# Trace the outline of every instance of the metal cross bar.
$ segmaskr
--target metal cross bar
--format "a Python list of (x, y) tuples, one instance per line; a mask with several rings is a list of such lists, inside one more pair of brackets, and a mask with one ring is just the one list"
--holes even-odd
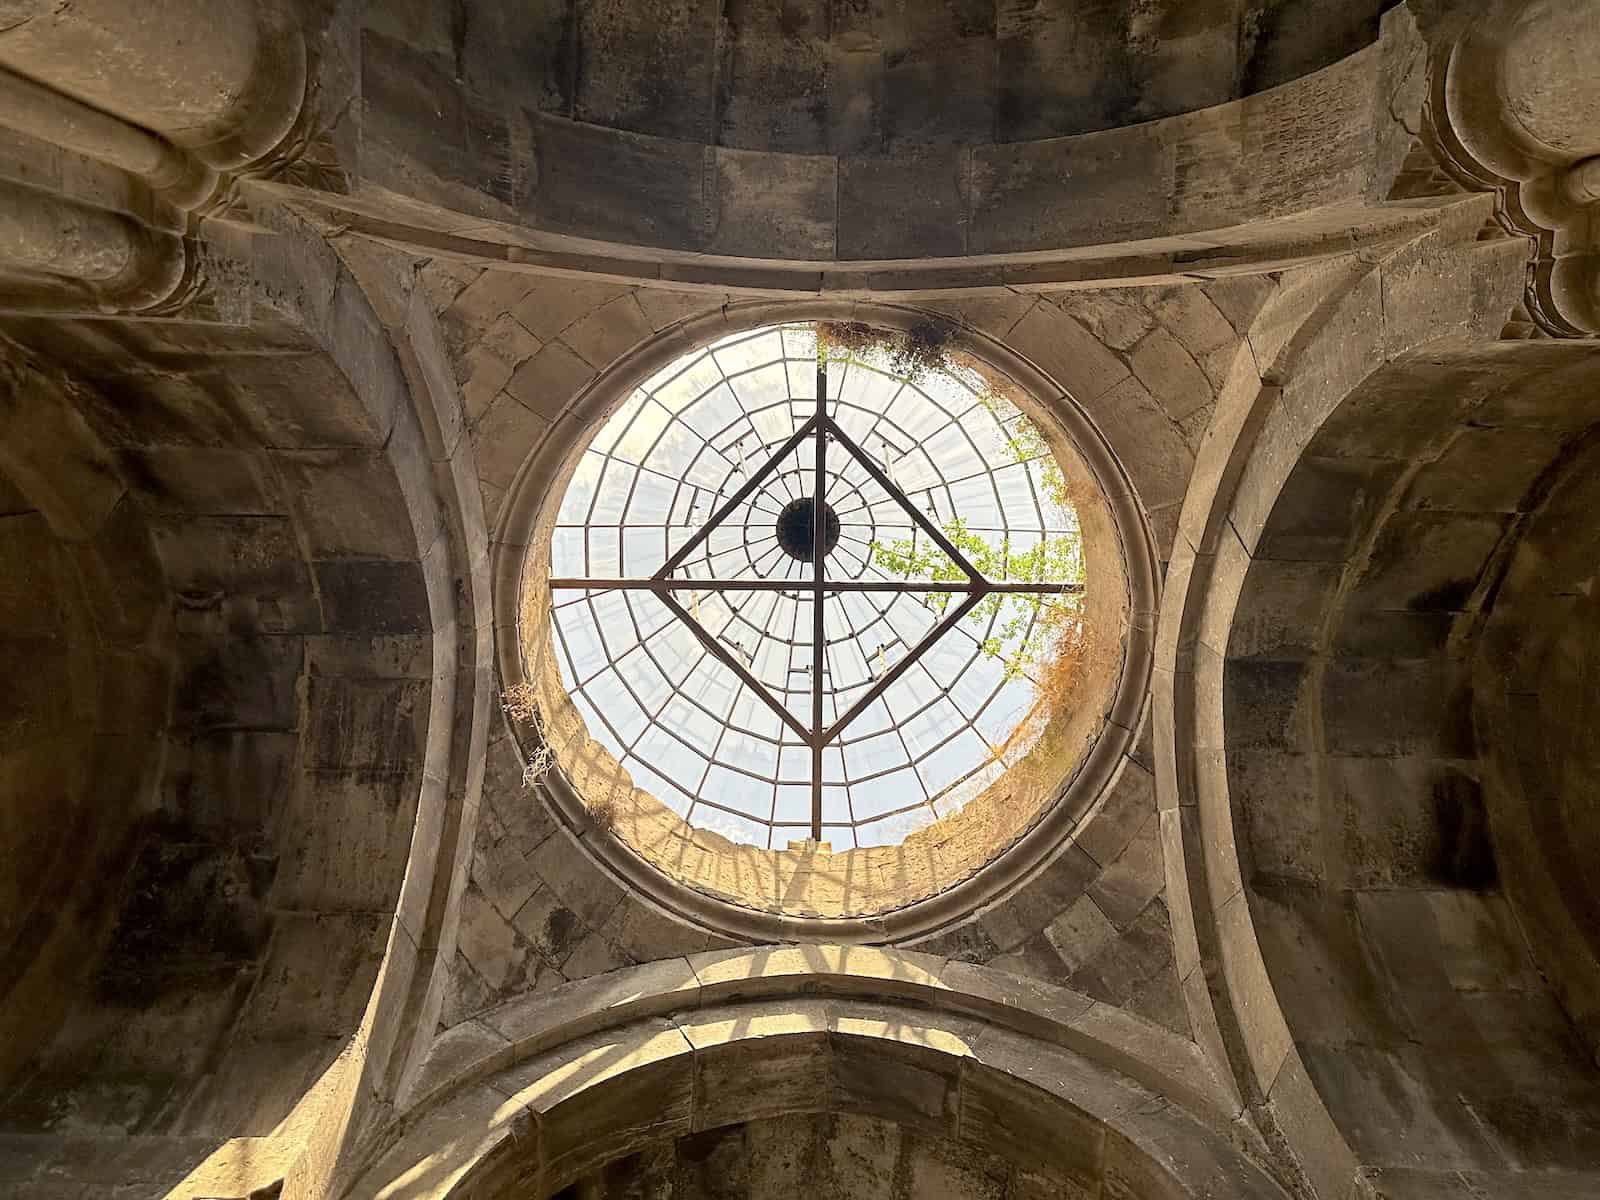
[[(678, 576), (669, 578), (554, 577), (547, 582), (553, 590), (647, 590), (658, 593), (677, 591), (738, 592), (804, 592), (812, 586), (803, 580), (694, 578)], [(826, 593), (967, 593), (981, 587), (985, 592), (1024, 594), (1036, 593), (1077, 594), (1084, 590), (1084, 585), (1076, 583), (1009, 581), (993, 582), (968, 580), (961, 581), (863, 580), (829, 579), (825, 589)]]
[(719, 525), (776, 469), (780, 461), (806, 440), (816, 427), (816, 418), (811, 418), (803, 425), (732, 495), (684, 545), (671, 555), (656, 573), (656, 578), (664, 578), (677, 568)]
[(879, 678), (851, 708), (823, 733), (821, 741), (824, 745), (834, 739), (875, 701), (936, 642), (952, 629), (984, 596), (984, 590), (976, 589), (971, 592), (904, 656), (889, 671)]
[(836, 422), (826, 418), (821, 418), (824, 431), (833, 435), (890, 497), (906, 511), (963, 573), (973, 580), (981, 580), (981, 575), (942, 531), (919, 509), (906, 496)]
[(761, 699), (801, 738), (809, 742), (814, 740), (816, 734), (804, 726), (750, 671), (698, 622), (670, 595), (663, 593), (662, 600), (681, 622), (687, 626), (705, 650), (735, 673), (742, 683)]
[(811, 831), (813, 840), (820, 842), (822, 834), (823, 772), (823, 678), (826, 650), (824, 564), (827, 551), (824, 497), (826, 489), (827, 407), (827, 356), (819, 348), (816, 367), (815, 462), (815, 477), (812, 500), (812, 519), (814, 584), (812, 601), (814, 638), (813, 657), (811, 752), (812, 766), (811, 809)]
[[(555, 577), (548, 582), (552, 590), (647, 590), (655, 594), (676, 618), (688, 627), (707, 653), (727, 668), (811, 749), (811, 837), (821, 840), (823, 811), (823, 750), (872, 705), (934, 645), (990, 594), (1081, 594), (1083, 584), (986, 580), (953, 542), (857, 444), (828, 413), (828, 357), (819, 350), (816, 366), (816, 412), (766, 460), (650, 578)], [(692, 579), (673, 574), (739, 506), (809, 437), (816, 438), (812, 503), (812, 579)], [(967, 577), (959, 581), (828, 579), (825, 564), (828, 550), (825, 493), (827, 485), (827, 444), (831, 436)], [(811, 719), (809, 728), (679, 602), (675, 592), (792, 592), (797, 599), (808, 592), (812, 603)], [(847, 711), (825, 728), (823, 676), (828, 672), (825, 609), (826, 597), (848, 593), (891, 593), (960, 596), (959, 602), (889, 669), (885, 670)]]

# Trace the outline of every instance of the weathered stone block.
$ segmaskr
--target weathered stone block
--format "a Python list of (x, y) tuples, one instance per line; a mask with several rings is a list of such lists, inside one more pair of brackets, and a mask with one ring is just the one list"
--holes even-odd
[(1117, 929), (1088, 895), (1080, 898), (1046, 927), (1045, 934), (1061, 960), (1068, 978), (1090, 962), (1117, 937)]
[(515, 199), (510, 132), (504, 115), (466, 87), (445, 56), (426, 53), (369, 29), (361, 40), (363, 112), (362, 175), (378, 185), (465, 212), (501, 216)]
[(415, 561), (346, 560), (314, 563), (326, 630), (331, 633), (402, 634), (430, 631), (435, 624), (421, 566)]
[(171, 589), (183, 597), (185, 607), (192, 611), (223, 609), (253, 622), (267, 632), (302, 631), (320, 626), (307, 570), (291, 522), (285, 517), (232, 517), (163, 518), (152, 523), (152, 537)]
[[(596, 371), (572, 350), (559, 342), (552, 342), (517, 369), (505, 390), (546, 422), (555, 422), (567, 408), (580, 390), (594, 378)], [(481, 437), (475, 438), (475, 445), (481, 444)]]
[(1122, 380), (1096, 399), (1084, 402), (1091, 415), (1097, 420), (1114, 450), (1121, 456), (1142, 502), (1151, 508), (1162, 508), (1182, 501), (1195, 461), (1181, 427), (1175, 423), (1137, 379), (1129, 377)]
[[(1061, 1103), (1041, 1087), (1031, 1087), (1023, 1081), (1036, 1073), (1044, 1077), (1039, 1083), (1058, 1093), (1068, 1093), (1077, 1081), (1065, 1063), (1043, 1055), (1020, 1072), (1022, 1080), (988, 1070), (969, 1071), (962, 1083), (962, 1133), (965, 1138), (1002, 1156), (1020, 1169), (1041, 1171), (1095, 1194), (1101, 1179), (1106, 1129), (1103, 1125)], [(986, 1045), (980, 1056), (985, 1062), (996, 1060), (1010, 1049)], [(1014, 1069), (1022, 1064), (1007, 1062)]]
[(577, 124), (542, 114), (535, 122), (535, 148), (539, 182), (536, 205), (541, 223), (553, 231), (680, 249), (699, 249), (705, 240), (705, 152), (701, 145)]
[(1300, 1030), (1300, 1042), (1337, 1047), (1352, 1043), (1383, 1044), (1404, 1038), (1403, 1016), (1395, 1007), (1393, 990), (1366, 941), (1356, 899), (1349, 893), (1321, 892), (1292, 884), (1259, 886), (1249, 895), (1250, 906), (1263, 951), (1272, 967), (1275, 993)]
[(257, 836), (272, 827), (291, 785), (298, 739), (294, 733), (242, 730), (195, 734), (168, 738), (168, 763), (162, 786), (162, 806), (187, 825), (215, 836)]
[(1378, 460), (1334, 459), (1308, 456), (1300, 460), (1280, 491), (1254, 551), (1255, 557), (1299, 560), (1344, 561), (1360, 531), (1365, 529), (1401, 473), (1398, 464)]
[(300, 773), (277, 817), (279, 865), (273, 889), (273, 906), (291, 910), (329, 912), (389, 912), (395, 908), (407, 861), (418, 805), (420, 774), (312, 770)]
[[(1168, 197), (1172, 175), (1172, 153), (1159, 132), (1149, 126), (1136, 126), (1073, 137), (975, 148), (973, 154), (971, 226), (967, 240), (970, 253), (994, 253), (1035, 248), (1041, 245), (1068, 246), (1112, 242), (1126, 237), (1157, 236), (1166, 232)], [(1061, 187), (1070, 186), (1081, 203), (1066, 206), (1059, 202)]]
[(1232, 750), (1257, 748), (1295, 751), (1303, 749), (1307, 734), (1306, 701), (1302, 693), (1308, 679), (1305, 664), (1264, 660), (1231, 660), (1227, 665), (1224, 703), (1226, 740), (1208, 740), (1205, 744)]
[(173, 694), (173, 723), (176, 727), (209, 730), (237, 728), (263, 730), (294, 730), (299, 722), (296, 682), (302, 667), (303, 645), (299, 637), (213, 637), (188, 634), (177, 639), (178, 665)]
[(929, 1200), (1002, 1200), (1009, 1195), (1006, 1167), (1003, 1160), (985, 1161), (985, 1157), (974, 1150), (962, 1154), (961, 1148), (945, 1143), (916, 1143), (907, 1154), (911, 1194)]
[(1157, 400), (1170, 419), (1180, 420), (1213, 403), (1214, 397), (1210, 383), (1194, 358), (1176, 337), (1164, 328), (1156, 328), (1131, 350), (1130, 364), (1134, 373)]
[[(1071, 987), (1109, 1006), (1126, 1008), (1140, 995), (1155, 985), (1165, 982), (1174, 970), (1174, 951), (1169, 919), (1165, 905), (1158, 899), (1147, 906), (1118, 938), (1111, 941), (1067, 979)], [(1085, 1020), (1091, 1019), (1098, 1010), (1091, 1009)]]
[(985, 931), (1002, 950), (1010, 950), (1036, 935), (1083, 893), (1099, 871), (1099, 866), (1079, 846), (1069, 845), (1049, 865), (1003, 903), (984, 912), (980, 920)]
[(300, 1033), (342, 1040), (357, 1028), (370, 997), (392, 923), (385, 917), (370, 913), (277, 915), (271, 947), (261, 969), (260, 982), (251, 995), (240, 1021), (241, 1031), (279, 1040)]
[(474, 425), (472, 443), (483, 495), (485, 522), (492, 527), (497, 506), (513, 483), (522, 464), (549, 432), (550, 423), (524, 405), (508, 392), (502, 392)]
[(1088, 895), (1111, 921), (1120, 928), (1131, 924), (1144, 908), (1165, 887), (1165, 869), (1159, 834), (1159, 822), (1153, 806), (1144, 824), (1118, 857), (1103, 870), (1088, 890)]
[(602, 369), (651, 336), (652, 328), (630, 292), (596, 308), (567, 328), (561, 335), (561, 343), (573, 350), (592, 366)]
[(1321, 840), (1323, 815), (1320, 809), (1314, 761), (1305, 756), (1270, 750), (1236, 751), (1227, 755), (1228, 783), (1234, 811), (1239, 814), (1242, 865), (1247, 869), (1247, 880), (1315, 883), (1325, 878)]
[(1437, 1104), (1428, 1090), (1426, 1057), (1414, 1051), (1397, 1054), (1375, 1047), (1355, 1045), (1336, 1048), (1307, 1045), (1300, 1052), (1308, 1074), (1329, 1109), (1340, 1116), (1342, 1133), (1360, 1159), (1365, 1163), (1450, 1170), (1497, 1165), (1497, 1156), (1482, 1141), (1459, 1098)]
[(1119, 357), (1107, 349), (1084, 327), (1054, 306), (1041, 303), (1033, 306), (1011, 329), (1007, 339), (1049, 374), (1081, 403), (1090, 405), (1129, 375), (1129, 369)]
[(969, 152), (953, 148), (928, 149), (891, 156), (867, 155), (841, 158), (838, 175), (838, 256), (842, 259), (911, 258), (965, 253)]
[[(357, 393), (336, 364), (321, 355), (241, 357), (230, 362), (224, 379), (243, 420), (266, 447), (382, 446), (393, 422), (393, 407), (384, 406), (373, 412)], [(370, 336), (382, 338), (374, 329)]]
[(299, 529), (312, 559), (351, 557), (414, 560), (420, 552), (392, 466), (384, 454), (361, 450), (325, 450), (277, 453), (272, 457), (291, 495)]
[(1303, 659), (1319, 650), (1324, 610), (1331, 601), (1343, 570), (1336, 564), (1258, 558), (1250, 563), (1232, 620), (1227, 648), (1230, 658)]
[(1494, 878), (1495, 871), (1481, 795), (1448, 764), (1426, 757), (1338, 757), (1329, 758), (1326, 766), (1332, 811), (1341, 820), (1344, 869), (1348, 886), (1367, 888), (1452, 885), (1462, 873), (1482, 886)]
[(567, 980), (579, 980), (602, 975), (630, 965), (632, 961), (628, 955), (603, 933), (592, 931), (583, 936), (573, 947), (561, 965), (561, 973)]
[(1564, 440), (1561, 435), (1541, 431), (1505, 429), (1491, 430), (1471, 428), (1463, 430), (1436, 462), (1421, 471), (1406, 493), (1404, 505), (1415, 508), (1507, 512), (1523, 511), (1529, 501), (1529, 488), (1544, 470), (1554, 462)]
[(1111, 789), (1097, 810), (1076, 835), (1075, 841), (1090, 857), (1103, 866), (1114, 860), (1155, 810), (1154, 778), (1149, 770), (1131, 760), (1121, 768)]
[(521, 937), (508, 920), (475, 888), (468, 888), (462, 895), (457, 941), (458, 952), (465, 958), (470, 970), (489, 990), (484, 996), (485, 1003), (532, 984), (538, 978), (540, 967), (534, 947)]
[(1336, 661), (1330, 663), (1324, 676), (1322, 701), (1328, 750), (1332, 753), (1378, 755), (1423, 754), (1446, 758), (1471, 756), (1475, 749), (1465, 664), (1444, 660), (1385, 662), (1374, 660)]
[(1333, 633), (1333, 648), (1336, 653), (1356, 657), (1385, 658), (1426, 658), (1445, 654), (1453, 627), (1459, 615), (1448, 610), (1416, 611), (1353, 609)]
[(1458, 612), (1468, 609), (1486, 566), (1505, 532), (1509, 519), (1499, 515), (1433, 512), (1403, 512), (1392, 515), (1382, 528), (1350, 601), (1357, 606), (1381, 609)]
[(1473, 262), (1469, 247), (1447, 245), (1443, 231), (1424, 237), (1382, 264), (1382, 274), (1385, 352), (1390, 356), (1402, 353), (1423, 342), (1441, 336), (1463, 333), (1471, 314)]
[(562, 831), (543, 841), (531, 856), (534, 868), (555, 894), (590, 929), (605, 929), (607, 920), (624, 897), (621, 888), (594, 865), (585, 852), (572, 843), (570, 835)]
[(511, 920), (540, 886), (541, 882), (520, 846), (512, 839), (505, 836), (491, 809), (480, 812), (478, 830), (474, 845), (471, 875), (476, 886), (506, 919)]
[[(250, 430), (253, 413), (244, 413), (224, 371), (195, 365), (195, 358), (184, 356), (171, 371), (102, 375), (95, 387), (82, 389), (74, 399), (89, 426), (109, 447), (224, 447), (237, 445)], [(114, 353), (106, 361), (116, 362)]]
[[(548, 278), (520, 271), (488, 269), (476, 271), (471, 280), (456, 296), (439, 318), (447, 344), (453, 351), (469, 360), (475, 347), (505, 318), (512, 314), (523, 299), (542, 283), (549, 283)], [(502, 332), (514, 343), (518, 337), (516, 331), (507, 329)], [(534, 336), (524, 325), (521, 337)]]
[(711, 292), (693, 292), (654, 287), (641, 287), (635, 293), (635, 299), (653, 328), (659, 331), (695, 315), (717, 308), (726, 298)]
[(723, 1044), (734, 1016), (718, 1024), (706, 1013), (685, 1027), (685, 1033), (696, 1048), (694, 1127), (710, 1129), (723, 1124), (817, 1108), (821, 1097), (829, 1095), (833, 1082), (833, 1053), (821, 1005), (791, 1004), (780, 1014), (751, 1016), (748, 1031), (736, 1042)]
[(1046, 293), (1046, 298), (1089, 329), (1103, 344), (1117, 351), (1128, 351), (1155, 327), (1156, 320), (1145, 304), (1149, 290), (1129, 288)]
[(263, 515), (287, 512), (286, 496), (268, 462), (256, 452), (206, 447), (151, 446), (146, 448), (123, 450), (119, 456), (122, 472), (140, 505), (154, 512), (217, 515)]
[(716, 218), (707, 247), (710, 252), (752, 257), (832, 261), (837, 255), (839, 167), (833, 156), (783, 155), (718, 147), (714, 152), (716, 191)]
[(581, 277), (563, 276), (525, 276), (531, 287), (524, 288), (521, 298), (505, 308), (517, 322), (543, 342), (555, 340), (567, 329), (589, 314), (609, 304), (629, 291), (625, 285)]
[(538, 352), (543, 343), (508, 313), (498, 317), (458, 360), (457, 370), (466, 419), (469, 425), (476, 425), (517, 367)]
[(1226, 975), (1247, 1054), (1258, 1079), (1264, 1082), (1274, 1079), (1293, 1046), (1293, 1040), (1273, 990), (1270, 977), (1256, 941), (1245, 894), (1240, 892), (1218, 910), (1217, 920), (1223, 970)]
[(864, 1044), (847, 1032), (831, 1037), (831, 1105), (841, 1110), (891, 1121), (903, 1128), (941, 1134), (955, 1132), (960, 1074), (959, 1060), (950, 1058), (947, 1046), (936, 1051), (911, 1045), (889, 1045), (877, 1040)]

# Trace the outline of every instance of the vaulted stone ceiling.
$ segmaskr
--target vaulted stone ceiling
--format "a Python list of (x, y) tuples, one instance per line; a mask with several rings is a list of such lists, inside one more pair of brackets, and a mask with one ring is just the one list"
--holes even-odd
[[(836, 1196), (1572, 1200), (1600, 1191), (1600, 962), (1596, 949), (1593, 545), (1600, 314), (1595, 0), (876, 3), (858, 0), (697, 3), (0, 0), (0, 966), (0, 1191), (26, 1199)], [(1012, 389), (1077, 466), (1072, 504), (1117, 568), (1089, 577), (1114, 645), (1057, 792), (1016, 829), (944, 817), (875, 859), (814, 842), (748, 847), (648, 806), (570, 702), (549, 643), (552, 514), (604, 421), (688, 354), (779, 323), (939, 346), (943, 364)], [(845, 914), (814, 899), (872, 889), (907, 902)]]
[(375, 11), (367, 24), (384, 87), (417, 86), (417, 69), (438, 70), (486, 100), (511, 97), (532, 112), (647, 135), (746, 150), (869, 156), (962, 143), (1013, 142), (1091, 132), (1204, 108), (1285, 83), (1346, 57), (1377, 40), (1380, 0), (1334, 5), (1321, 0), (1228, 0), (1085, 3), (951, 0), (917, 4), (863, 0), (738, 0), (724, 5), (631, 3), (626, 0), (553, 0), (524, 6), (473, 0), (444, 5), (404, 0)]
[[(1397, 40), (1379, 52), (1377, 3), (989, 3), (884, 4), (810, 1), (802, 3), (636, 5), (623, 3), (384, 5), (369, 20), (360, 44), (360, 174), (413, 200), (546, 232), (753, 259), (873, 260), (1050, 250), (1223, 226), (1356, 198), (1373, 186), (1371, 143), (1395, 143), (1378, 157), (1404, 157), (1410, 136), (1386, 109), (1371, 111), (1372, 92), (1405, 86), (1419, 48)], [(1322, 125), (1324, 136), (1299, 145), (1270, 138), (1271, 112), (1286, 103)], [(1227, 105), (1346, 62), (1301, 100)], [(1056, 205), (1052, 181), (1065, 173), (1095, 180), (1068, 204)], [(462, 228), (412, 210), (404, 218), (443, 231)], [(345, 138), (354, 137), (354, 109), (343, 120)]]

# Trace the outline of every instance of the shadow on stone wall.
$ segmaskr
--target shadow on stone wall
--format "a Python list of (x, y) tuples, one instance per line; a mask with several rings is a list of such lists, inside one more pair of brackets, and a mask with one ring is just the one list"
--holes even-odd
[[(1501, 342), (1404, 358), (1371, 377), (1330, 415), (1291, 473), (1248, 561), (1230, 529), (1218, 558), (1247, 564), (1225, 665), (1225, 767), (1250, 908), (1268, 973), (1303, 1068), (1359, 1159), (1403, 1190), (1408, 1178), (1480, 1170), (1496, 1194), (1514, 1195), (1507, 1172), (1600, 1171), (1600, 1078), (1570, 1018), (1580, 1016), (1541, 976), (1524, 892), (1501, 877), (1527, 874), (1522, 856), (1560, 853), (1510, 838), (1486, 769), (1490, 758), (1524, 756), (1563, 736), (1564, 722), (1473, 721), (1475, 656), (1485, 621), (1502, 619), (1505, 566), (1524, 546), (1547, 487), (1539, 481), (1596, 417), (1594, 348), (1575, 344)], [(1595, 836), (1583, 804), (1563, 803), (1572, 828), (1547, 831), (1563, 842)], [(1568, 878), (1566, 903), (1587, 912), (1595, 901), (1587, 883)], [(1573, 655), (1589, 653), (1586, 625), (1567, 630)], [(1567, 692), (1572, 721), (1585, 709)]]
[(432, 627), (411, 518), (384, 450), (390, 431), (308, 336), (267, 316), (252, 330), (173, 324), (8, 322), (0, 385), (5, 505), (0, 544), (14, 572), (5, 590), (5, 634), (25, 672), (7, 678), (5, 804), (6, 908), (0, 1129), (11, 1137), (4, 1188), (73, 1177), (87, 1157), (133, 1194), (161, 1195), (225, 1137), (268, 1134), (340, 1055), (364, 1015), (389, 936), (417, 810), (432, 691)]

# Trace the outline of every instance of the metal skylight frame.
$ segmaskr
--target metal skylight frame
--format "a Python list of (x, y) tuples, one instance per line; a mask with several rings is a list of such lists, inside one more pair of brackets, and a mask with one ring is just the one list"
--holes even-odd
[[(771, 709), (811, 752), (811, 838), (821, 841), (823, 826), (824, 750), (984, 598), (997, 593), (1062, 595), (1082, 592), (1081, 583), (988, 581), (885, 471), (867, 455), (829, 413), (828, 357), (817, 353), (815, 412), (758, 469), (748, 472), (744, 483), (650, 577), (551, 577), (551, 590), (649, 590), (690, 630), (705, 651), (733, 673), (745, 687)], [(828, 481), (826, 455), (829, 438), (841, 447), (967, 577), (965, 581), (940, 581), (827, 579), (826, 521), (813, 519), (812, 579), (808, 588), (796, 580), (690, 578), (673, 574), (807, 439), (816, 439), (813, 505), (824, 504)], [(809, 591), (813, 617), (810, 724), (803, 723), (732, 652), (676, 599), (676, 591), (704, 592)], [(826, 640), (824, 605), (829, 597), (851, 592), (937, 593), (962, 596), (962, 600), (875, 680), (863, 695), (830, 725), (823, 719)]]

